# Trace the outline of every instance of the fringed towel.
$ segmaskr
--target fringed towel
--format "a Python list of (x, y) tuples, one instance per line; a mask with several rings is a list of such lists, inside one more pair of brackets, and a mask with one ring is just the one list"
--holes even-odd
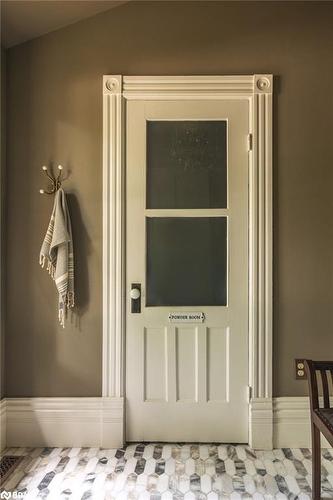
[(47, 269), (50, 275), (55, 282), (59, 295), (59, 320), (61, 325), (65, 328), (65, 320), (67, 309), (74, 306), (74, 261), (71, 223), (65, 194), (63, 189), (59, 189), (56, 193), (51, 217), (45, 237), (40, 252), (40, 264), (43, 268), (47, 261)]

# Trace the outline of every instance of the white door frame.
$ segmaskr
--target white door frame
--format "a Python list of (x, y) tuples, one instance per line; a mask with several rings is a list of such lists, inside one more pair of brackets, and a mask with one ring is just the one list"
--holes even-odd
[(242, 76), (154, 76), (146, 77), (136, 76), (104, 75), (103, 80), (103, 383), (102, 390), (104, 398), (116, 401), (118, 410), (123, 413), (123, 425), (121, 431), (112, 425), (112, 415), (108, 416), (110, 421), (105, 423), (104, 432), (111, 432), (107, 440), (110, 446), (122, 446), (125, 438), (125, 393), (124, 375), (125, 361), (125, 190), (125, 109), (127, 100), (169, 100), (240, 99), (249, 101), (249, 297), (249, 445), (257, 449), (273, 449), (272, 366), (272, 102), (273, 80), (272, 74)]

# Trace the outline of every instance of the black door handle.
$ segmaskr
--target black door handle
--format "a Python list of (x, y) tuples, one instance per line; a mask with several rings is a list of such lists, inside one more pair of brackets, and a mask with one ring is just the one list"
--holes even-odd
[(131, 286), (130, 296), (131, 298), (131, 313), (141, 313), (141, 284), (136, 283), (132, 283)]

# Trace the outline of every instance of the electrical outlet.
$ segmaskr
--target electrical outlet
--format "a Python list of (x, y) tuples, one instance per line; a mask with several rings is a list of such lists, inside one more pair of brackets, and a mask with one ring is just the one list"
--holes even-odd
[(304, 360), (302, 359), (295, 359), (295, 371), (296, 379), (299, 380), (306, 380), (306, 376)]

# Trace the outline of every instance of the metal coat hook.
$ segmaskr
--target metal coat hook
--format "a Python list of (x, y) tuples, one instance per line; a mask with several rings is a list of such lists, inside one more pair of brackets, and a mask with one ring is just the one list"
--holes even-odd
[(59, 172), (57, 177), (52, 176), (54, 175), (48, 172), (48, 168), (46, 166), (42, 166), (42, 169), (45, 174), (51, 182), (51, 188), (50, 190), (46, 190), (42, 189), (39, 190), (40, 194), (54, 194), (61, 186), (62, 179), (61, 178), (63, 167), (59, 164), (58, 167)]

